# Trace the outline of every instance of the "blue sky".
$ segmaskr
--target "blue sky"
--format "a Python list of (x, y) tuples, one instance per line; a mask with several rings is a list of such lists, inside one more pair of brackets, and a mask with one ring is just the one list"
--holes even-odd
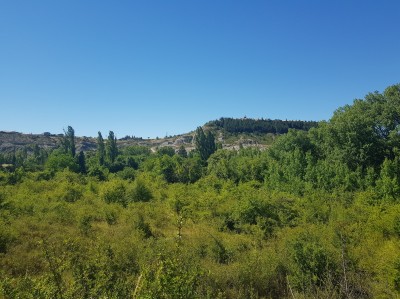
[(179, 134), (190, 131), (210, 120), (222, 117), (246, 117), (280, 119), (328, 120), (335, 109), (376, 90), (382, 91), (389, 85), (400, 83), (400, 21), (399, 17), (400, 1), (284, 1), (225, 1), (165, 0), (161, 1), (37, 0), (0, 0), (0, 130), (34, 133), (50, 132), (59, 133), (70, 124), (78, 136), (96, 136), (99, 129), (105, 135), (112, 129), (119, 138), (128, 135), (151, 137)]

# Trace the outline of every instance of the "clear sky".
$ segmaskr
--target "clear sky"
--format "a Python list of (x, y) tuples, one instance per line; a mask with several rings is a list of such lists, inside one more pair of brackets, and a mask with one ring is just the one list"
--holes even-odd
[(60, 133), (70, 124), (78, 136), (96, 136), (99, 130), (105, 135), (112, 129), (118, 138), (130, 135), (145, 137), (160, 137), (188, 132), (210, 120), (222, 117), (244, 117), (280, 119), (328, 120), (335, 109), (376, 90), (383, 91), (385, 87), (400, 82), (400, 1), (303, 0), (250, 1), (220, 0), (143, 0), (115, 1), (85, 0), (0, 0), (0, 130), (34, 133)]

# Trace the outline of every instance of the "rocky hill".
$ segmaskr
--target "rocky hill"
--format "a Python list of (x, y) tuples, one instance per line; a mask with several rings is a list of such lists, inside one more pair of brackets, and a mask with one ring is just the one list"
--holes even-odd
[[(36, 145), (42, 148), (47, 149), (53, 149), (58, 147), (61, 145), (61, 141), (63, 137), (63, 134), (59, 134), (57, 135), (48, 133), (38, 134), (25, 134), (17, 132), (10, 132), (0, 131), (0, 152), (10, 152), (16, 150), (32, 147)], [(84, 151), (94, 150), (96, 147), (95, 139), (86, 137), (77, 137), (77, 151), (83, 150)]]
[[(63, 134), (51, 134), (47, 133), (39, 134), (25, 134), (17, 132), (12, 132), (0, 131), (0, 152), (6, 153), (23, 149), (31, 149), (36, 145), (45, 149), (55, 149), (61, 145)], [(119, 147), (123, 147), (137, 145), (150, 147), (154, 152), (160, 147), (168, 146), (176, 150), (183, 145), (187, 151), (191, 151), (194, 147), (193, 138), (195, 132), (167, 137), (154, 139), (132, 138), (126, 138), (118, 139), (117, 143)], [(251, 134), (231, 135), (217, 131), (216, 134), (217, 140), (222, 144), (223, 148), (236, 149), (249, 146), (263, 148), (269, 143), (264, 140), (260, 140), (260, 136), (251, 136)], [(89, 151), (97, 149), (96, 138), (82, 136), (84, 137), (76, 137), (76, 146), (77, 152), (82, 151)], [(270, 133), (267, 139), (275, 138)]]
[[(307, 130), (317, 125), (317, 122), (259, 119), (240, 118), (240, 119), (226, 118), (221, 119), (209, 122), (203, 126), (204, 129), (212, 131), (223, 148), (232, 149), (237, 149), (241, 147), (257, 147), (262, 149), (270, 145), (277, 135), (286, 133), (290, 129), (296, 129)], [(17, 132), (12, 132), (0, 131), (0, 153), (12, 152), (23, 149), (32, 150), (34, 145), (46, 149), (54, 149), (61, 145), (63, 134), (52, 134), (48, 132), (41, 134), (25, 134)], [(127, 136), (118, 140), (117, 143), (119, 147), (123, 147), (137, 145), (150, 147), (154, 152), (160, 147), (168, 146), (177, 150), (180, 146), (184, 146), (187, 151), (191, 151), (194, 147), (194, 131), (188, 133), (164, 138), (148, 139)], [(91, 151), (97, 149), (96, 138), (82, 136), (84, 137), (76, 137), (76, 146), (77, 152), (82, 151)]]

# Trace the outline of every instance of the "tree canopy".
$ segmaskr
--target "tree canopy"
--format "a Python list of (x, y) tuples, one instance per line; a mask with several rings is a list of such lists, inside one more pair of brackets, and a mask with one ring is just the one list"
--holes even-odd
[(227, 132), (234, 133), (264, 133), (282, 134), (287, 133), (289, 129), (306, 130), (306, 131), (313, 127), (317, 127), (318, 123), (314, 121), (286, 120), (257, 119), (256, 119), (246, 118), (221, 118), (218, 120), (212, 121), (207, 123), (207, 126), (214, 126), (218, 128), (221, 128)]
[(196, 151), (199, 153), (201, 160), (206, 161), (210, 156), (212, 154), (216, 151), (216, 147), (215, 138), (211, 131), (208, 131), (206, 135), (201, 126), (196, 129), (195, 142)]

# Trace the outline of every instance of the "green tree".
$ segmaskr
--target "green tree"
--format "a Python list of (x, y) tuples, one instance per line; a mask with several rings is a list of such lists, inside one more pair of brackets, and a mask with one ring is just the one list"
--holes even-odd
[(387, 159), (383, 162), (379, 178), (377, 182), (377, 186), (379, 190), (384, 197), (393, 198), (393, 199), (397, 198), (400, 194), (400, 175), (399, 177), (400, 169), (400, 162), (398, 158), (392, 161)]
[(201, 127), (198, 127), (196, 131), (195, 142), (196, 149), (200, 156), (203, 161), (206, 161), (212, 153), (213, 154), (216, 150), (215, 138), (214, 135), (209, 131), (206, 135)]
[(164, 178), (168, 183), (172, 183), (177, 182), (176, 172), (177, 164), (176, 166), (176, 161), (171, 157), (167, 155), (164, 155), (157, 159), (157, 170)]
[(331, 252), (329, 252), (322, 242), (315, 236), (310, 233), (301, 233), (289, 248), (292, 254), (292, 258), (295, 266), (293, 270), (292, 279), (297, 288), (304, 291), (313, 287), (314, 286), (322, 286), (329, 277), (334, 277), (336, 272), (337, 266)]
[(203, 171), (201, 160), (198, 156), (197, 156), (186, 159), (182, 159), (182, 164), (184, 171), (184, 173), (180, 175), (180, 181), (186, 183), (188, 182), (193, 183), (201, 178)]
[(216, 144), (214, 135), (210, 132), (212, 131), (208, 131), (206, 139), (207, 148), (208, 152), (208, 156), (209, 156), (214, 153), (217, 149), (217, 145)]
[(98, 157), (99, 165), (104, 165), (105, 159), (105, 147), (104, 140), (100, 131), (98, 132), (97, 143), (97, 153)]
[(109, 131), (109, 133), (106, 146), (106, 151), (108, 160), (112, 163), (114, 162), (118, 154), (117, 144), (117, 140), (115, 136), (113, 131)]
[(188, 154), (187, 156), (187, 152), (184, 146), (182, 145), (181, 145), (178, 150), (177, 153), (178, 155), (184, 158), (187, 158)]
[(121, 180), (114, 180), (106, 183), (102, 185), (102, 191), (100, 194), (106, 203), (118, 203), (125, 207), (127, 206), (126, 188), (126, 184)]
[(79, 171), (82, 173), (86, 173), (86, 168), (85, 155), (83, 151), (80, 151), (79, 156), (78, 154), (77, 160), (79, 167)]
[(175, 155), (175, 151), (174, 148), (168, 146), (164, 146), (162, 147), (157, 150), (157, 154), (161, 156), (166, 155), (170, 156), (171, 157)]
[(72, 171), (76, 171), (75, 172), (79, 171), (79, 167), (75, 160), (71, 155), (58, 150), (54, 150), (50, 155), (47, 161), (46, 160), (45, 168), (53, 172), (63, 170), (67, 168)]
[(63, 146), (66, 153), (68, 153), (73, 157), (75, 157), (76, 152), (75, 143), (75, 134), (74, 129), (70, 126), (68, 126), (67, 131), (64, 130)]
[(151, 190), (146, 184), (144, 180), (140, 178), (137, 178), (135, 182), (133, 189), (130, 192), (130, 199), (133, 201), (139, 201), (146, 202), (152, 199), (153, 195)]
[(400, 85), (389, 86), (382, 95), (377, 92), (366, 95), (364, 100), (360, 99), (355, 100), (352, 105), (347, 105), (336, 110), (330, 122), (324, 124), (317, 130), (313, 132), (319, 134), (319, 145), (327, 158), (345, 163), (352, 171), (361, 166), (363, 170), (369, 167), (373, 167), (377, 170), (386, 158), (392, 159), (395, 155), (395, 149), (400, 146), (399, 130), (400, 120)]

